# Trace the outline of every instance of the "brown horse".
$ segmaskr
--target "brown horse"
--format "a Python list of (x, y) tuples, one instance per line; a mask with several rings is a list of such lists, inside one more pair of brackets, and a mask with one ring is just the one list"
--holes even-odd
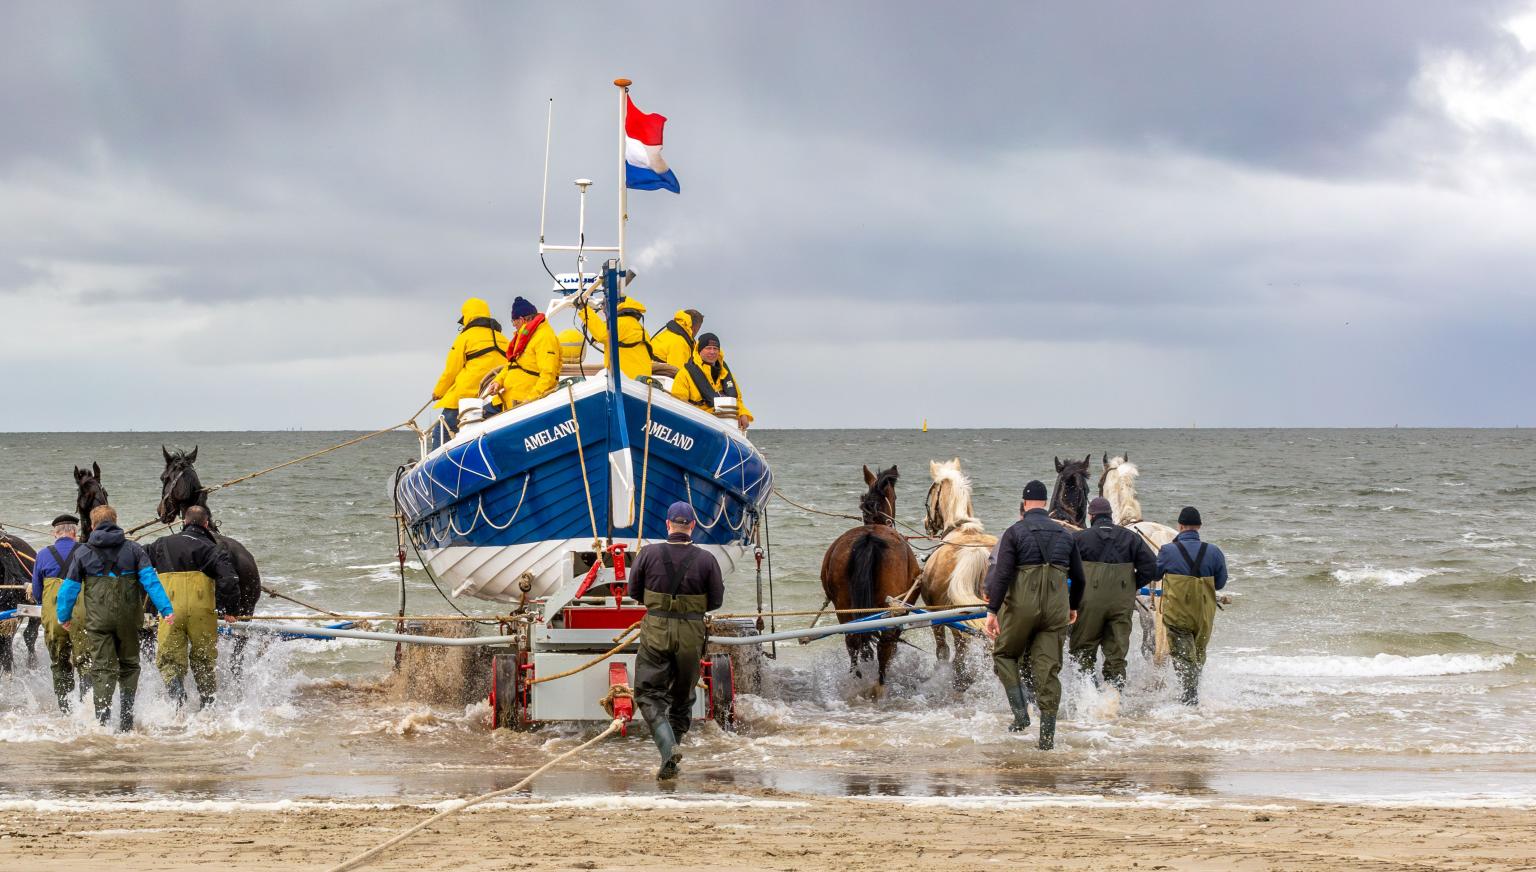
[[(933, 482), (928, 495), (925, 525), (928, 533), (941, 539), (941, 544), (925, 560), (920, 588), (923, 601), (935, 610), (985, 603), (983, 588), (990, 552), (997, 542), (996, 537), (986, 533), (980, 520), (974, 517), (972, 503), (972, 484), (957, 458), (948, 462), (930, 461), (930, 472)], [(965, 632), (960, 625), (934, 626), (936, 656), (941, 662), (949, 658), (946, 631), (955, 637), (954, 674), (956, 687), (963, 690), (974, 679), (967, 667), (966, 655), (972, 635)], [(964, 622), (976, 632), (981, 632), (983, 621)]]
[[(854, 610), (886, 607), (888, 598), (900, 598), (910, 603), (920, 571), (916, 557), (905, 539), (894, 529), (895, 489), (899, 474), (895, 466), (876, 475), (866, 465), (862, 472), (869, 489), (860, 504), (864, 525), (845, 532), (833, 543), (824, 556), (820, 576), (826, 597), (836, 608), (839, 622), (845, 623), (871, 614)], [(887, 667), (897, 648), (900, 630), (895, 628), (873, 633), (845, 635), (850, 661), (850, 670), (861, 677), (860, 660), (877, 659), (877, 679), (873, 694), (877, 699), (883, 696)]]

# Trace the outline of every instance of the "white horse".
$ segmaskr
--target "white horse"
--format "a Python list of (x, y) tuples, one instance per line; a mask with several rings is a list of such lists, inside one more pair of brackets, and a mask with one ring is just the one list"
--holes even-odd
[[(941, 545), (929, 555), (918, 582), (923, 602), (936, 610), (985, 603), (983, 588), (990, 554), (998, 539), (986, 533), (981, 522), (973, 514), (971, 481), (962, 470), (959, 458), (947, 462), (930, 461), (930, 473), (933, 483), (927, 497), (925, 527), (930, 534), (941, 538)], [(964, 687), (972, 680), (963, 664), (972, 636), (957, 626), (950, 626), (955, 639), (954, 665), (957, 686)], [(941, 661), (950, 658), (944, 627), (934, 627), (936, 655)], [(979, 632), (985, 622), (978, 620), (964, 622), (964, 626)]]
[[(1144, 520), (1135, 484), (1140, 470), (1128, 460), (1128, 454), (1111, 458), (1106, 453), (1103, 460), (1104, 465), (1099, 484), (1100, 493), (1111, 503), (1113, 522), (1136, 532), (1156, 554), (1162, 547), (1175, 539), (1177, 532), (1166, 525)], [(1138, 598), (1139, 604), (1138, 611), (1143, 632), (1142, 650), (1145, 655), (1160, 662), (1167, 649), (1166, 637), (1161, 630), (1156, 604), (1146, 596)]]

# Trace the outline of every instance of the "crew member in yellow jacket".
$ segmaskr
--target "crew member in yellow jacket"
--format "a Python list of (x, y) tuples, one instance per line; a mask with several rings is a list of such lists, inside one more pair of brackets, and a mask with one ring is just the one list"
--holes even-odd
[(543, 315), (526, 299), (517, 296), (512, 307), (514, 333), (510, 341), (507, 366), (497, 378), (500, 405), (503, 410), (538, 399), (552, 392), (557, 386), (560, 373), (562, 352), (560, 340)]
[(666, 363), (681, 370), (692, 358), (696, 351), (694, 338), (701, 328), (703, 317), (696, 309), (678, 310), (673, 318), (651, 337), (651, 348), (653, 359), (656, 363)]
[[(488, 374), (504, 362), (508, 341), (498, 321), (492, 318), (489, 305), (480, 298), (469, 298), (462, 304), (460, 321), (460, 331), (448, 354), (443, 372), (433, 390), (433, 398), (450, 433), (457, 429), (459, 400), (479, 396), (481, 383)], [(441, 428), (434, 430), (434, 443), (440, 443), (444, 435)]]
[(745, 431), (750, 425), (754, 417), (744, 403), (738, 381), (723, 359), (718, 338), (713, 333), (705, 333), (698, 338), (698, 354), (680, 369), (671, 389), (673, 395), (713, 414), (715, 397), (733, 397), (737, 400), (738, 426)]
[[(633, 378), (652, 375), (652, 355), (643, 321), (645, 306), (633, 297), (626, 297), (619, 304), (617, 313), (619, 357), (619, 368), (624, 375)], [(607, 353), (607, 329), (606, 314), (588, 305), (580, 311), (580, 316), (589, 333), (605, 351), (604, 366), (608, 366)]]

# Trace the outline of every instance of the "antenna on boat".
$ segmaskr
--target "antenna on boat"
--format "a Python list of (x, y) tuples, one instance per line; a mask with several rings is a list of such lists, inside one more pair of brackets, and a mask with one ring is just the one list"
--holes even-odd
[(587, 190), (593, 183), (590, 179), (580, 178), (573, 181), (579, 190), (579, 210), (577, 256), (577, 291), (578, 295), (586, 289), (586, 283), (584, 270), (585, 256), (585, 205)]
[(546, 146), (544, 158), (543, 183), (541, 191), (541, 205), (539, 239), (542, 255), (542, 247), (545, 241), (545, 233), (547, 202), (547, 197), (552, 131), (553, 97), (548, 100), (548, 111), (546, 131)]

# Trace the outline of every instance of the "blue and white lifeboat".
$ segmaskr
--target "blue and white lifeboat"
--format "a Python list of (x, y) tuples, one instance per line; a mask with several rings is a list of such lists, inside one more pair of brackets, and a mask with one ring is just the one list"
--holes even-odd
[(753, 545), (762, 511), (772, 489), (772, 474), (762, 453), (731, 418), (718, 417), (671, 396), (665, 378), (638, 382), (611, 369), (588, 366), (579, 374), (567, 376), (553, 394), (481, 421), (465, 424), (450, 442), (425, 452), (396, 482), (396, 496), (408, 534), (433, 576), (449, 585), (454, 595), (518, 604), (549, 596), (571, 578), (574, 554), (596, 552), (621, 542), (633, 551), (639, 543), (665, 540), (665, 509), (678, 500), (691, 504), (699, 521), (693, 540), (714, 554), (729, 573)]

